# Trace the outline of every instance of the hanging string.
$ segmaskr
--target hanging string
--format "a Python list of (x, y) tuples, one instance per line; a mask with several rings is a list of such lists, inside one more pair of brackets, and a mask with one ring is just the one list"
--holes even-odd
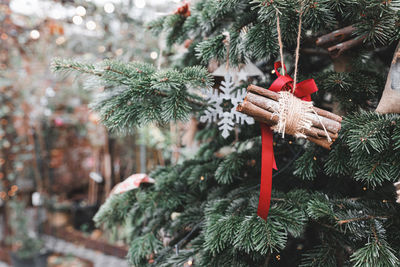
[(303, 9), (303, 5), (302, 3), (300, 9), (299, 18), (298, 31), (296, 48), (295, 55), (295, 64), (294, 77), (294, 81), (292, 91), (292, 93), (294, 93), (296, 88), (297, 82), (298, 65), (299, 55), (300, 45), (302, 22)]
[[(276, 15), (277, 21), (276, 26), (277, 24), (278, 41), (280, 52), (280, 61), (282, 62), (282, 66), (284, 66), (283, 46), (281, 35), (280, 21), (279, 16), (279, 12), (277, 8), (275, 6), (276, 11)], [(285, 75), (285, 69), (282, 67), (281, 69), (282, 75)]]
[[(224, 41), (223, 41), (225, 45), (227, 51), (226, 60), (226, 70), (229, 74), (230, 68), (230, 62), (229, 64), (230, 58), (230, 33), (227, 31), (226, 31), (222, 33), (225, 37)], [(234, 143), (238, 142), (239, 140), (239, 130), (236, 124), (234, 128), (235, 130), (235, 139)]]
[(229, 63), (230, 59), (229, 58), (230, 54), (229, 56), (230, 50), (230, 35), (228, 31), (224, 31), (226, 32), (223, 32), (223, 34), (225, 37), (224, 41), (223, 41), (226, 47), (227, 52), (226, 59), (226, 70), (229, 71), (229, 67), (230, 67)]

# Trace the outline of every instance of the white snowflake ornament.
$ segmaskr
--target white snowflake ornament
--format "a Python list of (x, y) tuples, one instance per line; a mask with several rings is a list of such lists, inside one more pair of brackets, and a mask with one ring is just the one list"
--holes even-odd
[[(217, 122), (220, 131), (222, 131), (222, 137), (227, 138), (230, 134), (230, 133), (234, 128), (235, 124), (244, 124), (245, 122), (250, 125), (250, 124), (254, 124), (254, 119), (244, 114), (237, 111), (236, 110), (237, 105), (242, 101), (246, 94), (246, 90), (243, 88), (234, 93), (235, 83), (233, 80), (231, 75), (228, 72), (224, 77), (224, 81), (221, 82), (220, 91), (221, 92), (209, 91), (206, 92), (208, 102), (213, 104), (205, 110), (205, 115), (200, 117), (200, 121), (204, 123), (207, 122)], [(222, 107), (228, 102), (230, 102), (230, 106), (232, 107), (227, 110)]]

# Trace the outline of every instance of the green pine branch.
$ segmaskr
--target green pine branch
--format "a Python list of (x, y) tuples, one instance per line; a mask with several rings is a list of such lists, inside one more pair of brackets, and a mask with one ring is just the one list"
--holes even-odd
[(110, 130), (129, 131), (132, 127), (152, 122), (165, 123), (174, 120), (183, 120), (187, 119), (191, 111), (198, 109), (204, 108), (206, 105), (201, 97), (189, 91), (193, 88), (208, 88), (212, 85), (212, 80), (210, 75), (206, 69), (197, 66), (184, 68), (182, 71), (172, 70), (167, 70), (157, 71), (152, 65), (138, 62), (126, 63), (110, 60), (106, 60), (98, 64), (86, 64), (70, 60), (54, 59), (52, 66), (53, 71), (58, 72), (69, 72), (74, 71), (80, 74), (93, 76), (97, 79), (93, 82), (95, 87), (101, 84), (106, 87), (104, 92), (98, 95), (95, 101), (91, 104), (91, 108), (99, 113), (102, 121)]

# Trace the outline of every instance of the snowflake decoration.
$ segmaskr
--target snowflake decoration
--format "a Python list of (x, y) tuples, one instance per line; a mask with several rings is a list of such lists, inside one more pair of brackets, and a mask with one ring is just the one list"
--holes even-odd
[[(237, 105), (242, 101), (246, 94), (245, 88), (239, 90), (235, 93), (233, 91), (235, 87), (235, 83), (232, 78), (232, 77), (229, 73), (224, 75), (224, 81), (222, 81), (220, 88), (220, 92), (210, 91), (206, 92), (208, 101), (214, 104), (205, 109), (205, 115), (201, 116), (200, 119), (201, 122), (214, 122), (218, 121), (219, 130), (222, 131), (222, 136), (226, 139), (234, 128), (235, 123), (238, 124), (244, 124), (245, 121), (248, 124), (254, 124), (254, 119), (244, 114), (237, 111), (236, 110)], [(228, 101), (232, 104), (232, 108), (228, 112), (221, 106)]]

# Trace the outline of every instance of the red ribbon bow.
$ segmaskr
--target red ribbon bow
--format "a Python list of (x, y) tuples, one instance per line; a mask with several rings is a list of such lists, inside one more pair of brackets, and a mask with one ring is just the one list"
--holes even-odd
[[(267, 219), (270, 205), (272, 185), (272, 169), (278, 170), (277, 169), (273, 151), (273, 133), (268, 125), (261, 123), (262, 147), (262, 155), (261, 178), (260, 193), (257, 214), (265, 220)], [(283, 67), (285, 71), (285, 75), (281, 75), (277, 69), (282, 68), (282, 62), (275, 62), (274, 67), (278, 77), (271, 85), (268, 89), (277, 92), (284, 90), (291, 91), (293, 87), (293, 80), (287, 73), (285, 64)], [(311, 101), (311, 94), (319, 90), (318, 89), (314, 80), (315, 79), (308, 79), (297, 84), (294, 94), (297, 97), (305, 101)]]

